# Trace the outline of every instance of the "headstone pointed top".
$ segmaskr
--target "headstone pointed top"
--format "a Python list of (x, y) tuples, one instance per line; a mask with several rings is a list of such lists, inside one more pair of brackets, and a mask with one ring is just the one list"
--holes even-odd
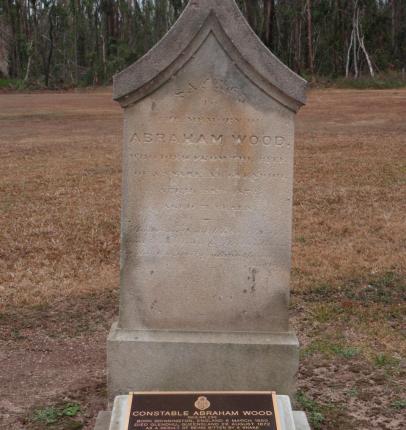
[(237, 66), (257, 85), (277, 99), (286, 106), (295, 111), (305, 102), (306, 81), (300, 77), (285, 65), (260, 41), (243, 16), (234, 0), (191, 0), (178, 20), (161, 41), (139, 60), (114, 77), (114, 99), (118, 101), (124, 106), (133, 103), (149, 94), (177, 73), (195, 53), (210, 32), (214, 33), (218, 41)]

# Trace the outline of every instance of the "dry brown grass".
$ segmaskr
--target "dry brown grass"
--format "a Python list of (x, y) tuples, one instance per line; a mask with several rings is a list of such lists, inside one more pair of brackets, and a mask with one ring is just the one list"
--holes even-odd
[(120, 200), (120, 130), (120, 110), (110, 99), (109, 92), (83, 95), (70, 94), (0, 95), (0, 138), (2, 166), (0, 184), (1, 200), (0, 213), (2, 224), (0, 247), (2, 308), (39, 305), (105, 288), (114, 288), (117, 284), (118, 244)]
[(366, 278), (391, 271), (405, 274), (406, 264), (405, 242), (406, 184), (406, 92), (402, 91), (370, 91), (366, 92), (348, 91), (313, 92), (310, 101), (300, 114), (297, 143), (296, 172), (295, 217), (296, 240), (294, 251), (294, 266), (299, 274), (294, 281), (295, 288), (309, 288), (315, 284), (325, 282), (334, 284), (361, 277)]
[[(399, 429), (405, 377), (405, 316), (406, 240), (405, 225), (406, 203), (406, 90), (369, 91), (326, 90), (311, 92), (308, 105), (299, 114), (297, 135), (292, 285), (293, 293), (292, 316), (303, 345), (303, 356), (299, 385), (325, 416), (321, 428)], [(6, 398), (18, 405), (15, 381), (28, 378), (13, 362), (25, 359), (21, 351), (39, 338), (47, 344), (48, 337), (65, 336), (83, 339), (82, 354), (90, 361), (91, 356), (103, 357), (105, 330), (117, 304), (113, 291), (118, 287), (119, 233), (121, 173), (121, 111), (112, 101), (110, 89), (83, 93), (0, 94), (0, 295), (0, 325), (7, 350), (7, 372), (15, 372), (14, 378), (3, 383)], [(63, 388), (55, 383), (53, 396), (34, 385), (37, 395), (34, 403), (56, 401), (74, 391), (67, 381)], [(63, 341), (46, 367), (37, 369), (46, 380), (52, 366), (63, 353)], [(80, 379), (88, 367), (65, 375), (66, 381)], [(94, 364), (100, 373), (105, 363), (99, 358)], [(86, 332), (90, 328), (101, 331), (96, 338)], [(85, 428), (91, 428), (91, 419), (87, 419)], [(61, 379), (66, 368), (59, 366)], [(87, 384), (84, 389), (88, 398), (90, 388)]]

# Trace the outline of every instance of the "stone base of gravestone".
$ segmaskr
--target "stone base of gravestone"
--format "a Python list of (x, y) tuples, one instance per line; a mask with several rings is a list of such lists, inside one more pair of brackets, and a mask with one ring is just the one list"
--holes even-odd
[[(97, 420), (95, 430), (128, 430), (126, 427), (126, 419), (128, 412), (128, 396), (117, 396), (115, 399), (113, 409), (111, 413), (105, 412), (100, 413)], [(304, 412), (294, 411), (293, 412), (290, 400), (288, 396), (278, 395), (277, 398), (281, 424), (281, 430), (311, 430)]]
[(294, 391), (295, 377), (298, 368), (299, 356), (299, 343), (294, 333), (271, 334), (267, 333), (227, 333), (152, 331), (126, 331), (113, 325), (108, 340), (108, 390), (110, 403), (117, 396), (134, 390), (141, 391), (231, 391), (235, 390), (258, 391), (272, 389), (281, 394), (292, 395)]

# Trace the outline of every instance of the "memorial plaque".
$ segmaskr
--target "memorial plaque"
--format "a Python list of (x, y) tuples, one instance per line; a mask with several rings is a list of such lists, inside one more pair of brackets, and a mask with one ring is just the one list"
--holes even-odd
[(133, 393), (129, 396), (127, 425), (128, 430), (210, 430), (281, 430), (280, 421), (275, 392), (177, 392), (159, 393), (153, 392), (151, 393)]

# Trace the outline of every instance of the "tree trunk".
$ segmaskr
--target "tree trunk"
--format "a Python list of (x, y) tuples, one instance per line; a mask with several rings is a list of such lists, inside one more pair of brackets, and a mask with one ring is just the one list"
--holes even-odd
[(255, 30), (257, 29), (257, 17), (256, 13), (257, 9), (256, 1), (254, 0), (245, 0), (247, 13), (247, 18), (249, 23), (251, 27)]
[(264, 21), (263, 22), (263, 40), (266, 46), (271, 49), (273, 48), (273, 34), (274, 12), (275, 7), (274, 4), (274, 0), (263, 0)]
[(295, 19), (294, 28), (293, 50), (294, 62), (295, 66), (294, 67), (294, 71), (299, 74), (301, 73), (302, 65), (302, 25), (300, 17), (300, 14), (297, 14)]
[(51, 65), (52, 58), (53, 52), (54, 41), (53, 24), (53, 6), (51, 6), (51, 8), (49, 12), (48, 13), (49, 35), (49, 51), (45, 61), (44, 68), (45, 86), (48, 87), (49, 85), (49, 81)]
[(171, 0), (171, 3), (174, 13), (175, 20), (180, 14), (182, 9), (182, 0)]
[(358, 58), (357, 37), (356, 32), (357, 21), (358, 1), (356, 1), (354, 6), (353, 21), (353, 51), (354, 71), (354, 76), (357, 80), (358, 76)]
[(393, 52), (397, 52), (396, 34), (397, 36), (396, 13), (396, 0), (391, 0), (390, 5), (391, 3), (391, 43)]
[(358, 39), (359, 45), (363, 52), (365, 56), (367, 62), (371, 77), (374, 78), (374, 72), (371, 60), (365, 46), (364, 40), (364, 36), (363, 34), (361, 35), (359, 19), (359, 16), (360, 12), (358, 8), (356, 18), (356, 35)]
[(31, 40), (30, 44), (28, 49), (29, 55), (27, 63), (26, 71), (24, 79), (24, 83), (28, 82), (29, 77), (30, 73), (33, 51), (33, 40)]
[(352, 29), (350, 40), (350, 43), (347, 52), (346, 70), (346, 78), (349, 78), (350, 66), (350, 58), (351, 50), (353, 43), (354, 33), (354, 29)]
[(313, 39), (312, 18), (312, 7), (311, 0), (307, 0), (307, 22), (308, 50), (308, 61), (310, 72), (312, 76), (312, 79), (314, 79), (314, 75), (313, 44)]

